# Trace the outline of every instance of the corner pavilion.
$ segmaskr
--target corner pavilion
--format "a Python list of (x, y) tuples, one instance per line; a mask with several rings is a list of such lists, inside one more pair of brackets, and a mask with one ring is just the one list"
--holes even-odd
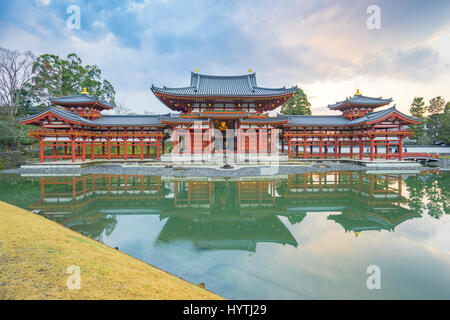
[(332, 110), (340, 111), (342, 115), (316, 116), (284, 115), (269, 116), (268, 112), (278, 108), (293, 96), (298, 87), (269, 88), (257, 86), (255, 73), (237, 76), (213, 76), (192, 72), (190, 86), (174, 88), (152, 86), (151, 90), (160, 101), (177, 114), (153, 115), (104, 115), (101, 111), (113, 109), (114, 105), (101, 101), (90, 95), (85, 88), (81, 95), (52, 98), (50, 107), (38, 113), (22, 119), (20, 123), (36, 126), (29, 134), (40, 141), (40, 161), (51, 160), (90, 160), (101, 159), (107, 160), (118, 159), (129, 160), (160, 159), (165, 152), (165, 141), (172, 136), (173, 148), (171, 155), (185, 156), (225, 154), (248, 155), (274, 155), (279, 153), (290, 159), (294, 158), (307, 159), (339, 159), (344, 158), (372, 160), (379, 158), (403, 160), (403, 140), (412, 134), (407, 126), (421, 122), (398, 111), (394, 106), (380, 110), (375, 109), (391, 104), (392, 99), (365, 97), (358, 91), (352, 96), (327, 107)]

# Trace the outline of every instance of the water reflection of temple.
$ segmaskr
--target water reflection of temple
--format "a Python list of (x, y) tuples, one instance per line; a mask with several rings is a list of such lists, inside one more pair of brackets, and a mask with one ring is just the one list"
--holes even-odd
[(118, 215), (135, 214), (155, 214), (166, 221), (158, 237), (159, 242), (170, 241), (188, 241), (199, 249), (227, 249), (255, 251), (258, 243), (269, 242), (297, 247), (297, 242), (281, 217), (285, 215), (290, 224), (300, 223), (308, 214), (315, 212), (330, 212), (328, 219), (337, 222), (347, 231), (392, 230), (399, 224), (418, 215), (408, 207), (408, 200), (402, 195), (402, 175), (372, 175), (349, 171), (299, 174), (276, 180), (240, 181), (221, 180), (217, 181), (187, 181), (149, 176), (92, 175), (77, 177), (40, 177), (40, 200), (31, 205), (31, 209), (41, 209), (43, 213), (72, 228), (98, 237), (105, 231), (108, 235), (115, 227)]

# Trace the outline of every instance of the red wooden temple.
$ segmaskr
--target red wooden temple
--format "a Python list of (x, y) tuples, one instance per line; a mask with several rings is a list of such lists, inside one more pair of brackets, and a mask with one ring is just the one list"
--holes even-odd
[(173, 88), (151, 86), (151, 90), (160, 101), (177, 114), (157, 115), (105, 115), (101, 112), (115, 107), (90, 96), (86, 90), (79, 95), (51, 99), (52, 106), (36, 114), (21, 120), (22, 124), (34, 125), (40, 128), (29, 133), (40, 141), (40, 161), (69, 159), (73, 161), (91, 159), (159, 159), (164, 152), (165, 140), (172, 134), (173, 146), (172, 155), (185, 156), (223, 154), (254, 155), (259, 156), (283, 155), (287, 158), (312, 159), (346, 158), (355, 159), (403, 159), (403, 140), (413, 133), (406, 127), (419, 121), (396, 110), (395, 106), (379, 111), (374, 109), (390, 104), (392, 99), (373, 98), (364, 96), (358, 90), (354, 96), (328, 106), (331, 110), (340, 111), (343, 115), (318, 116), (280, 115), (270, 116), (268, 111), (273, 111), (289, 100), (298, 88), (269, 88), (257, 86), (255, 73), (249, 70), (249, 74), (238, 76), (213, 76), (192, 72), (189, 87)]

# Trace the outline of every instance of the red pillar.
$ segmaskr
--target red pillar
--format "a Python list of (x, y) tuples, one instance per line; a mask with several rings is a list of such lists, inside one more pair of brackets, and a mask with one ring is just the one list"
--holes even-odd
[(320, 137), (319, 140), (319, 159), (322, 159), (322, 137)]
[(72, 162), (75, 162), (76, 153), (75, 149), (76, 151), (75, 146), (75, 141), (74, 139), (76, 138), (72, 137), (71, 138), (71, 148)]
[(403, 156), (403, 137), (401, 136), (399, 140), (399, 160), (402, 160)]
[(306, 136), (303, 141), (303, 158), (306, 159)]
[(123, 143), (124, 147), (124, 160), (127, 160), (127, 141), (125, 138)]
[(82, 161), (84, 162), (86, 159), (86, 140), (87, 139), (83, 138), (82, 147)]
[(43, 137), (41, 137), (40, 140), (40, 162), (43, 163), (44, 161), (44, 146)]
[(94, 154), (95, 152), (94, 140), (92, 140), (91, 143), (91, 160), (94, 160), (95, 158)]
[(56, 149), (55, 142), (53, 142), (53, 160), (56, 161)]
[(144, 158), (144, 147), (143, 140), (141, 137), (140, 142), (140, 160), (143, 160)]
[(157, 141), (157, 145), (156, 156), (159, 161), (160, 157), (160, 139), (158, 136)]
[(110, 160), (111, 160), (111, 146), (110, 139), (108, 139), (107, 142), (107, 159)]
[(289, 135), (288, 140), (288, 159), (291, 159), (291, 138)]
[(373, 161), (374, 155), (374, 140), (372, 134), (370, 137), (370, 161)]
[(353, 159), (353, 142), (351, 138), (350, 141), (350, 158)]
[(334, 156), (336, 160), (338, 157), (338, 143), (337, 139), (338, 139), (337, 136), (335, 139), (334, 154), (335, 152)]
[(359, 160), (362, 160), (363, 156), (364, 149), (364, 145), (362, 140), (360, 140), (359, 145)]

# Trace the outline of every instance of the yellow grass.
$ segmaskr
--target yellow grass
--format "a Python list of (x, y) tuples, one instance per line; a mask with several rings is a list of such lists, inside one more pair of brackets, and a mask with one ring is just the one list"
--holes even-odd
[[(0, 299), (221, 299), (219, 296), (177, 277), (64, 227), (43, 217), (0, 201)], [(67, 280), (70, 275), (66, 273), (68, 267), (73, 265), (79, 266), (81, 270), (81, 288), (69, 290), (67, 286)]]

